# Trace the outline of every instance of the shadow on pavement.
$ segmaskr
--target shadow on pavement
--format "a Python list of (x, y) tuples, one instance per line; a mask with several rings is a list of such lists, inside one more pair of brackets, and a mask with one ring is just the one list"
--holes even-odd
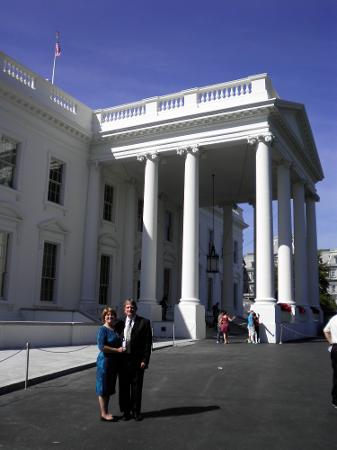
[(208, 406), (190, 406), (178, 407), (168, 408), (156, 411), (149, 411), (143, 413), (144, 418), (156, 417), (179, 416), (185, 415), (198, 414), (206, 412), (220, 409), (219, 405), (210, 405)]

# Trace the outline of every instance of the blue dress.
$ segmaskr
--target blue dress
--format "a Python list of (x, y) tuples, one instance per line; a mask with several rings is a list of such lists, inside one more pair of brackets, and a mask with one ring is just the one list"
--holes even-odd
[(116, 381), (119, 369), (119, 353), (104, 353), (103, 350), (104, 345), (115, 348), (119, 348), (121, 345), (121, 340), (119, 336), (115, 331), (104, 326), (101, 326), (98, 331), (97, 336), (97, 344), (100, 351), (97, 358), (96, 387), (96, 393), (100, 396), (106, 396), (113, 395), (115, 392)]

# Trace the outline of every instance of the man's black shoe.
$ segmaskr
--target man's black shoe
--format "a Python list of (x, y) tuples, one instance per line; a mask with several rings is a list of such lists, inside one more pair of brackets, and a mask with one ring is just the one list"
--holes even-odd
[(131, 418), (132, 417), (130, 413), (124, 413), (120, 420), (125, 421), (129, 421)]
[(143, 420), (143, 416), (141, 414), (138, 414), (134, 415), (135, 422), (136, 421), (142, 421)]

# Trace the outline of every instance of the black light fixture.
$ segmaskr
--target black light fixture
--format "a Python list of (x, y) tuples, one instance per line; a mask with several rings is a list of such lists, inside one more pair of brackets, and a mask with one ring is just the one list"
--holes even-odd
[(219, 271), (219, 257), (215, 250), (214, 241), (214, 180), (215, 176), (216, 175), (212, 174), (212, 223), (213, 227), (212, 234), (212, 239), (209, 246), (209, 253), (207, 256), (207, 272), (210, 273), (218, 273)]

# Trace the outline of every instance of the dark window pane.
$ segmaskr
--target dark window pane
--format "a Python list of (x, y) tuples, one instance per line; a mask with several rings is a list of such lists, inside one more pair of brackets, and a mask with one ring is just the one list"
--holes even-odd
[(48, 200), (49, 201), (60, 204), (61, 202), (62, 185), (63, 177), (64, 164), (62, 162), (55, 160), (51, 160), (50, 164), (49, 177)]
[(110, 280), (110, 257), (106, 255), (101, 255), (100, 276), (99, 297), (99, 304), (107, 304), (108, 300), (108, 296)]
[(13, 187), (14, 177), (15, 170), (16, 164), (17, 144), (13, 142), (6, 138), (2, 138), (0, 141), (0, 184), (11, 187)]
[(103, 219), (108, 221), (112, 221), (113, 215), (113, 187), (109, 185), (105, 185), (104, 194), (103, 216)]
[(45, 243), (44, 246), (43, 262), (42, 269), (41, 290), (40, 299), (42, 301), (53, 301), (54, 291), (54, 287), (56, 279), (56, 270), (57, 248), (57, 244)]

